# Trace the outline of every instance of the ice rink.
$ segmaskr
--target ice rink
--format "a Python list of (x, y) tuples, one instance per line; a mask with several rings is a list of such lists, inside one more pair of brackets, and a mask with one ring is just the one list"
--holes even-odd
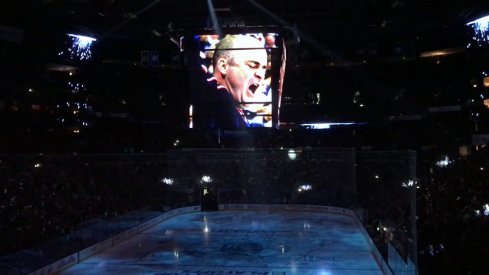
[(372, 275), (377, 274), (387, 274), (382, 271), (381, 264), (375, 256), (377, 251), (369, 244), (370, 240), (356, 218), (338, 213), (307, 211), (277, 211), (272, 209), (262, 210), (224, 210), (212, 212), (192, 212), (171, 217), (131, 238), (90, 257), (65, 270), (60, 274), (156, 274), (160, 275), (175, 274), (298, 274), (321, 274), (325, 275), (348, 274)]

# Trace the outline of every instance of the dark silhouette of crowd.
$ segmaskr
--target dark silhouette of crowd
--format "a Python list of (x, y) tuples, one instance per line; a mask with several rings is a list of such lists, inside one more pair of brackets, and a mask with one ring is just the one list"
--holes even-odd
[(59, 155), (53, 156), (35, 155), (11, 156), (1, 155), (0, 160), (0, 174), (2, 185), (0, 196), (0, 215), (2, 222), (0, 226), (0, 254), (4, 254), (45, 241), (71, 233), (85, 223), (93, 219), (114, 217), (131, 211), (145, 208), (145, 209), (163, 210), (163, 201), (161, 197), (163, 185), (159, 184), (162, 167), (160, 163), (146, 159), (142, 161), (132, 158), (127, 158), (104, 156), (79, 157), (75, 155)]
[(489, 227), (489, 179), (488, 175), (489, 155), (488, 147), (472, 147), (472, 152), (468, 155), (453, 157), (444, 162), (438, 162), (442, 160), (446, 160), (444, 155), (438, 154), (438, 160), (435, 153), (425, 158), (419, 158), (424, 162), (419, 164), (420, 189), (418, 191), (418, 211), (419, 249), (421, 269), (428, 274), (483, 274), (488, 267), (487, 258), (489, 254), (489, 249), (487, 245), (487, 234)]
[[(220, 189), (221, 203), (256, 203), (319, 204), (361, 209), (358, 213), (371, 237), (385, 256), (387, 243), (393, 245), (403, 257), (413, 257), (413, 237), (410, 188), (417, 188), (417, 226), (419, 263), (421, 272), (427, 274), (476, 274), (486, 266), (485, 259), (489, 253), (485, 240), (489, 218), (489, 201), (488, 176), (489, 150), (482, 146), (456, 147), (464, 138), (445, 131), (453, 140), (425, 146), (435, 139), (425, 132), (416, 145), (409, 136), (402, 138), (409, 130), (394, 126), (390, 127), (400, 130), (393, 132), (381, 125), (338, 128), (326, 131), (260, 129), (243, 132), (196, 131), (176, 132), (162, 137), (159, 142), (149, 131), (136, 138), (126, 136), (123, 142), (113, 133), (114, 140), (104, 147), (102, 139), (93, 145), (94, 139), (87, 139), (82, 147), (74, 146), (58, 154), (0, 154), (0, 219), (0, 236), (10, 236), (0, 238), (0, 254), (5, 255), (47, 240), (69, 234), (92, 219), (104, 219), (143, 209), (161, 210), (199, 204), (203, 176), (207, 174)], [(409, 185), (411, 164), (407, 161), (408, 148), (416, 149), (415, 185)], [(350, 183), (356, 183), (356, 194), (348, 189)], [(445, 155), (449, 156), (445, 166), (439, 164)], [(442, 129), (444, 121), (438, 121), (432, 124)], [(290, 148), (294, 149), (295, 159), (289, 156)], [(165, 178), (174, 180), (171, 184), (164, 183)], [(306, 185), (312, 185), (312, 192), (307, 191)], [(344, 147), (341, 149), (329, 149), (324, 147)], [(350, 164), (355, 162), (359, 165), (354, 169)], [(97, 147), (101, 154), (93, 154)], [(387, 145), (392, 138), (394, 144)]]

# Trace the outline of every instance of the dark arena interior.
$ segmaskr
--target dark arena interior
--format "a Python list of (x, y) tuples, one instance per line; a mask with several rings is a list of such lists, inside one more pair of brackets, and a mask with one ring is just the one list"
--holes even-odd
[(489, 98), (489, 1), (406, 0), (234, 0), (2, 0), (0, 8), (0, 274), (261, 274), (266, 275), (319, 274), (486, 274), (489, 269)]

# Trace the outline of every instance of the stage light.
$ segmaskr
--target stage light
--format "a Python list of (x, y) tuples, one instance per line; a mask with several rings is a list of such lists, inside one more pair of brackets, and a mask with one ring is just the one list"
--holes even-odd
[(483, 213), (485, 216), (489, 216), (489, 204), (484, 204), (483, 207)]
[[(474, 34), (473, 39), (480, 47), (482, 43), (488, 43), (489, 41), (489, 16), (486, 16), (467, 23), (466, 25), (470, 27), (474, 30)], [(468, 48), (471, 45), (469, 44)]]
[(447, 167), (452, 161), (449, 160), (448, 156), (445, 156), (445, 158), (441, 160), (436, 162), (436, 165), (439, 167)]
[(168, 178), (164, 178), (160, 181), (163, 183), (167, 185), (172, 185), (174, 181), (172, 180), (174, 179)]
[(332, 125), (333, 126), (339, 126), (348, 125), (352, 125), (355, 123), (304, 123), (300, 125), (308, 129), (330, 129)]
[[(90, 37), (81, 35), (71, 34), (67, 34), (71, 41), (71, 45), (69, 45), (67, 49), (58, 53), (58, 55), (62, 55), (67, 54), (70, 59), (87, 60), (92, 57), (92, 43), (97, 39)], [(70, 71), (70, 75), (72, 75), (71, 73)]]
[(204, 183), (208, 183), (212, 182), (212, 178), (210, 176), (206, 175), (204, 175), (203, 177), (202, 175), (201, 182)]
[(297, 153), (294, 149), (290, 149), (288, 152), (288, 158), (291, 160), (295, 160), (297, 157)]
[(300, 192), (312, 190), (312, 186), (308, 184), (303, 185), (299, 186), (298, 190), (297, 188), (298, 192)]
[[(403, 182), (402, 184), (403, 185), (401, 186), (406, 188), (411, 187), (416, 185), (416, 182), (412, 180), (408, 180), (407, 182)], [(419, 186), (416, 187), (419, 189)]]

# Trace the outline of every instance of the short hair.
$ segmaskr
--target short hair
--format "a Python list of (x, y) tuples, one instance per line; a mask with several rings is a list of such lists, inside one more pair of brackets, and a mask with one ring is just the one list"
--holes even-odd
[(215, 49), (213, 57), (213, 63), (215, 67), (217, 65), (217, 61), (221, 58), (225, 58), (229, 63), (233, 63), (234, 61), (233, 56), (231, 52), (233, 49), (235, 45), (235, 41), (239, 38), (239, 35), (226, 35), (221, 41), (217, 43)]

